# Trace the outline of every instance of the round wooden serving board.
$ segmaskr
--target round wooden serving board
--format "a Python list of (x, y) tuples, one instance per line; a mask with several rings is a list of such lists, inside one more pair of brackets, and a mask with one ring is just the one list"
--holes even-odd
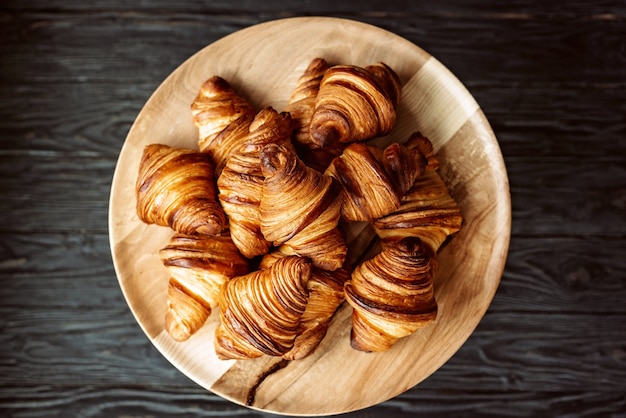
[[(112, 184), (109, 221), (112, 255), (121, 288), (131, 310), (149, 339), (171, 363), (201, 386), (236, 403), (269, 412), (294, 415), (329, 415), (365, 408), (389, 399), (416, 385), (443, 365), (469, 337), (486, 311), (498, 287), (509, 245), (511, 214), (507, 174), (496, 138), (478, 105), (461, 83), (439, 62), (419, 47), (392, 33), (366, 24), (341, 19), (312, 17), (278, 20), (250, 27), (232, 34), (206, 47), (187, 60), (166, 79), (144, 106), (132, 127), (120, 154)], [(389, 351), (377, 354), (354, 351), (349, 344), (351, 308), (346, 302), (335, 316), (326, 337), (316, 351), (305, 359), (289, 362), (267, 357), (243, 361), (220, 361), (215, 357), (212, 338), (220, 317), (214, 312), (204, 327), (186, 343), (175, 343), (164, 330), (168, 275), (157, 254), (173, 233), (167, 228), (144, 225), (136, 216), (134, 186), (143, 147), (154, 142), (197, 149), (197, 132), (192, 122), (190, 106), (203, 81), (214, 75), (221, 75), (257, 108), (269, 105), (280, 111), (284, 108), (298, 78), (315, 56), (324, 58), (331, 64), (353, 64), (363, 66), (382, 61), (391, 66), (401, 78), (403, 86), (396, 127), (388, 137), (376, 140), (380, 144), (405, 141), (413, 131), (419, 131), (430, 138), (441, 161), (441, 174), (461, 208), (465, 222), (462, 229), (439, 253), (440, 266), (435, 281), (435, 293), (439, 309), (436, 321), (413, 335), (401, 340)], [(361, 225), (354, 225), (348, 238), (349, 247), (359, 252), (371, 247), (372, 232)]]

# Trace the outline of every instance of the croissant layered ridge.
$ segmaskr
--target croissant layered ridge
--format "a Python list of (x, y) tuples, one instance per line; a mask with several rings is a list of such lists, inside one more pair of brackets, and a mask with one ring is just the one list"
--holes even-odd
[(328, 270), (334, 270), (342, 266), (347, 252), (347, 247), (338, 227), (340, 215), (341, 199), (340, 191), (334, 180), (305, 165), (298, 157), (293, 149), (275, 144), (271, 144), (263, 148), (260, 155), (262, 172), (265, 177), (262, 190), (262, 196), (260, 205), (261, 231), (266, 239), (285, 251), (311, 258), (313, 265)]
[(247, 274), (249, 270), (249, 262), (239, 252), (228, 235), (224, 235), (216, 237), (198, 235), (194, 236), (175, 234), (170, 240), (166, 246), (161, 249), (159, 255), (170, 276), (168, 287), (167, 310), (165, 318), (165, 329), (172, 338), (177, 341), (184, 341), (188, 339), (200, 329), (212, 312), (217, 306), (219, 293), (223, 284), (232, 277)]
[(170, 227), (177, 232), (188, 235), (198, 234), (219, 235), (228, 227), (228, 220), (218, 201), (214, 178), (214, 165), (209, 155), (190, 149), (172, 147), (164, 144), (150, 144), (144, 148), (139, 167), (136, 185), (136, 211), (139, 218), (144, 223)]
[(326, 71), (320, 85), (309, 129), (311, 140), (320, 148), (333, 146), (339, 143), (348, 143), (362, 141), (388, 134), (395, 125), (396, 117), (396, 106), (400, 98), (401, 84), (399, 77), (390, 67), (383, 63), (378, 63), (365, 68), (354, 65), (334, 65)]
[(373, 258), (365, 261), (356, 267), (344, 287), (346, 300), (353, 308), (352, 318), (351, 345), (356, 351), (377, 352), (389, 350), (399, 339), (410, 335), (433, 321), (437, 314), (437, 305), (434, 295), (433, 279), (438, 264), (435, 252), (417, 237), (407, 237), (387, 247)]
[(201, 86), (196, 97), (191, 105), (192, 119), (198, 130), (198, 144), (200, 151), (210, 153), (216, 165), (216, 172), (220, 172), (228, 156), (241, 145), (242, 134), (245, 134), (256, 112), (247, 100), (237, 93), (228, 81), (219, 76), (213, 76), (205, 81)]
[(463, 216), (457, 203), (451, 196), (445, 184), (438, 173), (433, 170), (427, 170), (424, 175), (420, 176), (403, 198), (400, 207), (393, 212), (374, 221), (373, 225), (377, 234), (385, 244), (394, 242), (408, 236), (418, 237), (429, 245), (433, 250), (438, 251), (447, 238), (460, 230), (463, 223)]
[(306, 165), (323, 172), (333, 158), (340, 154), (345, 145), (338, 142), (337, 146), (322, 148), (312, 140), (310, 133), (310, 126), (321, 81), (326, 71), (330, 66), (326, 60), (318, 57), (313, 59), (298, 80), (285, 110), (290, 113), (294, 122), (294, 129), (292, 141), (299, 156)]
[(322, 58), (314, 58), (299, 78), (293, 91), (285, 110), (290, 113), (294, 121), (294, 128), (293, 139), (295, 143), (308, 148), (314, 147), (310, 137), (309, 127), (315, 106), (315, 102), (318, 94), (321, 81), (326, 71), (331, 66)]
[(307, 305), (302, 317), (292, 349), (282, 356), (288, 360), (297, 360), (305, 358), (315, 351), (326, 335), (332, 319), (336, 312), (345, 300), (343, 286), (349, 277), (349, 272), (342, 268), (333, 271), (329, 271), (313, 268), (311, 276), (307, 286), (309, 296)]
[(277, 260), (271, 267), (231, 279), (222, 288), (219, 298), (221, 322), (216, 331), (214, 345), (217, 356), (221, 359), (245, 359), (259, 357), (263, 355), (281, 356), (288, 352), (293, 346), (308, 299), (307, 283), (311, 276), (311, 265), (309, 260), (298, 256), (289, 256)]
[(423, 172), (427, 162), (422, 153), (416, 148), (411, 148), (395, 143), (383, 149), (376, 146), (362, 143), (353, 143), (346, 147), (341, 155), (333, 160), (324, 174), (334, 177), (342, 188), (343, 199), (341, 211), (342, 218), (348, 221), (371, 221), (392, 212), (399, 207), (401, 198), (413, 183)]
[(278, 112), (270, 107), (266, 107), (257, 114), (251, 123), (242, 146), (231, 154), (217, 180), (218, 198), (229, 220), (231, 235), (234, 243), (244, 256), (251, 258), (264, 254), (270, 249), (271, 244), (263, 235), (260, 228), (260, 206), (264, 176), (261, 170), (260, 161), (260, 151), (266, 145), (274, 143), (290, 147), (291, 143), (290, 137), (292, 130), (292, 124), (290, 114), (283, 112)]
[[(293, 348), (282, 356), (288, 360), (297, 360), (307, 357), (315, 351), (326, 335), (332, 319), (335, 313), (345, 300), (343, 286), (350, 276), (349, 270), (342, 268), (332, 271), (327, 271), (312, 266), (310, 279), (307, 283), (308, 297), (306, 309), (302, 316)], [(290, 256), (279, 249), (266, 254), (262, 259), (259, 268), (268, 268), (278, 260)]]

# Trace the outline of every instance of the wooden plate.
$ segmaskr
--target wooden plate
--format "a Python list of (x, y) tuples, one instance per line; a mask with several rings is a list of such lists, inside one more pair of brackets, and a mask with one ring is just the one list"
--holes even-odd
[[(342, 19), (313, 17), (284, 19), (261, 24), (234, 33), (202, 49), (173, 72), (154, 93), (137, 117), (121, 151), (112, 184), (109, 221), (112, 255), (121, 288), (131, 310), (148, 338), (172, 364), (201, 386), (236, 403), (272, 413), (298, 415), (327, 415), (362, 409), (389, 399), (416, 385), (443, 365), (469, 337), (486, 311), (498, 287), (509, 245), (511, 216), (507, 174), (496, 138), (478, 105), (461, 83), (439, 62), (419, 47), (392, 33), (370, 25)], [(441, 161), (441, 174), (462, 209), (465, 223), (461, 231), (439, 254), (440, 266), (435, 283), (439, 313), (435, 323), (398, 342), (389, 352), (370, 354), (354, 351), (349, 344), (351, 308), (345, 303), (335, 317), (327, 335), (315, 353), (305, 359), (289, 362), (267, 357), (243, 361), (220, 361), (215, 356), (212, 339), (220, 317), (215, 312), (204, 327), (186, 343), (175, 343), (164, 330), (168, 276), (157, 255), (173, 233), (167, 228), (143, 225), (136, 216), (134, 188), (140, 157), (145, 144), (164, 143), (175, 146), (196, 147), (197, 133), (191, 119), (190, 106), (202, 82), (214, 74), (224, 77), (258, 108), (269, 105), (280, 111), (285, 106), (297, 79), (314, 57), (322, 57), (332, 64), (344, 63), (364, 66), (382, 60), (398, 73), (404, 85), (395, 130), (380, 142), (404, 141), (417, 129), (430, 138)], [(371, 239), (370, 231), (354, 228), (349, 244), (357, 246)]]

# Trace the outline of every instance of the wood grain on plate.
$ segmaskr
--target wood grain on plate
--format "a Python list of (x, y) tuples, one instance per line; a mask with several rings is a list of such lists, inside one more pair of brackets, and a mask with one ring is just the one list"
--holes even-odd
[[(231, 34), (196, 53), (171, 74), (149, 99), (133, 125), (120, 154), (112, 185), (109, 218), (112, 253), (121, 288), (136, 319), (152, 342), (175, 366), (200, 385), (236, 403), (275, 413), (299, 415), (326, 415), (361, 409), (394, 397), (420, 382), (446, 362), (471, 334), (490, 304), (500, 280), (509, 244), (511, 213), (507, 174), (496, 138), (477, 104), (461, 83), (439, 62), (419, 47), (392, 33), (363, 23), (335, 18), (293, 18), (267, 22)], [(389, 352), (372, 354), (357, 352), (349, 346), (351, 308), (345, 304), (336, 315), (326, 337), (315, 353), (305, 359), (289, 362), (267, 357), (243, 361), (220, 361), (214, 355), (212, 337), (219, 318), (213, 314), (203, 329), (185, 343), (176, 343), (164, 332), (163, 323), (166, 306), (167, 272), (159, 261), (158, 252), (172, 234), (169, 229), (141, 224), (135, 213), (134, 184), (141, 154), (146, 144), (159, 143), (195, 148), (197, 135), (191, 119), (190, 106), (202, 82), (214, 74), (222, 76), (256, 107), (270, 105), (280, 111), (285, 106), (297, 79), (314, 57), (324, 57), (330, 64), (346, 63), (364, 66), (379, 61), (389, 64), (399, 75), (404, 85), (395, 129), (388, 137), (375, 140), (380, 144), (406, 140), (412, 131), (420, 131), (432, 140), (442, 164), (441, 173), (462, 210), (465, 222), (461, 231), (440, 253), (440, 268), (435, 282), (439, 313), (435, 323), (398, 342)], [(355, 245), (371, 239), (371, 230), (354, 227), (348, 240)]]

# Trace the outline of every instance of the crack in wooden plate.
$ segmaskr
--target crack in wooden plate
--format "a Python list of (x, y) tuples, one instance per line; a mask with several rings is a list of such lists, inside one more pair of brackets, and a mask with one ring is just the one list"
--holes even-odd
[[(207, 46), (188, 59), (167, 78), (151, 96), (132, 125), (120, 154), (112, 183), (109, 213), (110, 242), (114, 264), (122, 291), (134, 316), (150, 340), (173, 365), (202, 387), (238, 404), (273, 413), (306, 416), (335, 414), (367, 408), (396, 396), (421, 382), (448, 361), (473, 332), (489, 306), (501, 279), (510, 240), (511, 214), (508, 178), (498, 143), (488, 122), (475, 100), (458, 79), (438, 61), (416, 45), (386, 30), (351, 20), (322, 17), (303, 17), (270, 21), (238, 31)], [(435, 282), (439, 314), (434, 323), (399, 342), (385, 353), (364, 353), (353, 350), (349, 344), (351, 308), (345, 303), (335, 315), (327, 335), (316, 351), (305, 359), (289, 362), (267, 357), (242, 361), (219, 361), (213, 351), (213, 336), (220, 317), (214, 313), (203, 328), (187, 342), (175, 343), (164, 330), (168, 276), (158, 257), (158, 251), (173, 234), (166, 228), (141, 224), (135, 213), (134, 185), (141, 154), (145, 145), (155, 143), (197, 148), (197, 133), (191, 119), (190, 106), (202, 82), (213, 75), (223, 76), (258, 109), (269, 104), (279, 111), (284, 108), (299, 76), (314, 57), (322, 57), (332, 64), (352, 64), (364, 66), (381, 60), (395, 69), (404, 84), (396, 126), (391, 134), (374, 142), (383, 145), (406, 140), (413, 131), (420, 131), (431, 139), (441, 162), (441, 175), (461, 208), (465, 222), (462, 229), (439, 254), (440, 265)], [(371, 251), (372, 230), (356, 223), (350, 231), (349, 244), (360, 251)]]

